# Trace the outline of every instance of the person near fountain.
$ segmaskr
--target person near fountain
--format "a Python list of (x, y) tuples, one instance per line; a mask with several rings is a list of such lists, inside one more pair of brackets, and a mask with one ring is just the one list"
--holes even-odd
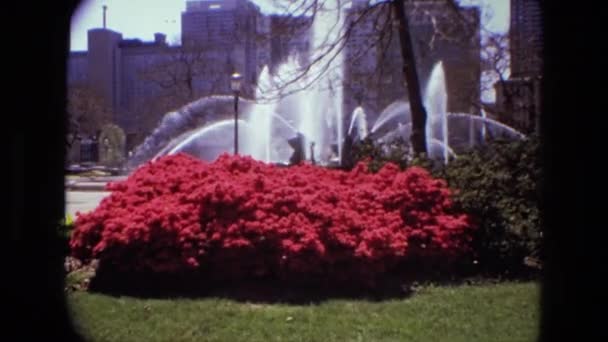
[(315, 142), (311, 142), (310, 144), (310, 148), (311, 162), (314, 166), (316, 163), (314, 155), (314, 150)]

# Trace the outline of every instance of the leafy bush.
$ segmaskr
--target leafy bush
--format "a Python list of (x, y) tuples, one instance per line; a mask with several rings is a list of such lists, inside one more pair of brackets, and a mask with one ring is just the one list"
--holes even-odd
[(348, 166), (352, 168), (357, 162), (364, 161), (371, 172), (376, 172), (382, 168), (387, 163), (392, 163), (397, 165), (402, 169), (406, 168), (409, 155), (409, 148), (407, 143), (402, 139), (396, 139), (388, 143), (380, 144), (369, 138), (353, 143), (352, 152), (352, 156), (353, 164)]
[(126, 137), (124, 131), (120, 126), (113, 124), (107, 124), (102, 127), (99, 138), (98, 150), (99, 160), (99, 164), (111, 167), (119, 167), (124, 164), (126, 159), (125, 152)]
[(408, 258), (441, 258), (446, 263), (456, 259), (468, 250), (472, 227), (467, 216), (452, 210), (451, 192), (443, 180), (435, 179), (423, 168), (413, 167), (401, 172), (395, 164), (387, 163), (376, 173), (371, 173), (365, 164), (360, 163), (349, 172), (303, 164), (288, 168), (282, 168), (256, 161), (247, 157), (222, 155), (214, 163), (206, 163), (183, 154), (160, 158), (139, 168), (127, 180), (107, 185), (112, 194), (104, 199), (96, 210), (78, 217), (71, 242), (72, 255), (82, 260), (99, 259), (101, 265), (125, 272), (170, 273), (200, 271), (228, 277), (241, 277), (270, 275), (285, 279), (315, 276), (367, 282)]
[(480, 270), (495, 273), (509, 272), (514, 273), (524, 271), (523, 259), (527, 257), (542, 261), (540, 250), (541, 238), (539, 208), (541, 170), (538, 139), (534, 136), (522, 141), (490, 141), (485, 145), (461, 154), (446, 165), (434, 163), (424, 156), (411, 158), (404, 152), (407, 148), (402, 140), (392, 144), (375, 144), (371, 139), (354, 146), (355, 160), (370, 160), (371, 170), (378, 170), (388, 162), (397, 162), (403, 168), (410, 166), (422, 166), (432, 171), (433, 175), (446, 180), (450, 188), (457, 190), (454, 199), (457, 210), (467, 213), (479, 228), (475, 233), (472, 245)]
[(67, 253), (69, 252), (69, 243), (74, 226), (74, 222), (73, 218), (70, 214), (66, 214), (66, 216), (59, 224), (57, 230), (58, 237), (62, 247), (62, 250)]
[(538, 140), (533, 136), (525, 140), (512, 142), (504, 141), (494, 141), (460, 156), (435, 175), (446, 178), (450, 187), (458, 190), (455, 199), (457, 207), (473, 217), (480, 229), (476, 230), (473, 246), (483, 270), (494, 272), (523, 272), (523, 261), (527, 256), (542, 260), (540, 253), (540, 245), (542, 236), (539, 209), (541, 170)]

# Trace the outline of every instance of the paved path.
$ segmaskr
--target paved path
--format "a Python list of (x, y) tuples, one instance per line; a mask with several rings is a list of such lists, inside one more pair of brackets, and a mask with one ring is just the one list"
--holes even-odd
[(77, 218), (75, 216), (76, 211), (79, 211), (83, 213), (95, 209), (102, 199), (110, 193), (105, 191), (66, 191), (66, 214), (70, 214), (73, 218)]

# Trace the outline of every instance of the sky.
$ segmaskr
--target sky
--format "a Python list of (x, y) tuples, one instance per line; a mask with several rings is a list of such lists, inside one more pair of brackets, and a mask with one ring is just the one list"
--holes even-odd
[[(72, 16), (71, 25), (70, 51), (83, 51), (87, 49), (87, 30), (102, 27), (103, 15), (102, 6), (107, 4), (106, 20), (107, 28), (122, 33), (124, 39), (138, 38), (144, 41), (152, 41), (156, 32), (167, 34), (167, 39), (170, 43), (179, 41), (181, 26), (181, 14), (185, 9), (186, 0), (82, 0), (79, 7)], [(490, 11), (482, 14), (482, 19), (488, 16), (492, 18), (486, 23), (481, 22), (490, 30), (496, 32), (507, 32), (509, 24), (509, 0), (461, 0), (461, 5), (474, 5), (483, 4), (482, 11)], [(270, 0), (254, 0), (264, 12), (271, 12)]]

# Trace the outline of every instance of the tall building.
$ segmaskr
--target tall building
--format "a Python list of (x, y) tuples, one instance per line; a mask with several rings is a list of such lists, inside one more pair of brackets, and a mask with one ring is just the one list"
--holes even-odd
[[(182, 45), (200, 45), (214, 51), (212, 58), (220, 65), (225, 65), (242, 74), (246, 91), (251, 91), (263, 66), (269, 64), (269, 42), (264, 39), (268, 34), (270, 29), (267, 17), (261, 13), (259, 7), (247, 0), (198, 0), (186, 2), (186, 11), (182, 13)], [(224, 91), (230, 90), (227, 82)]]
[(511, 13), (509, 37), (511, 64), (511, 75), (507, 81), (496, 83), (496, 105), (499, 120), (527, 133), (538, 131), (541, 112), (541, 84), (543, 64), (542, 54), (543, 47), (542, 14), (539, 0), (511, 0)]
[(542, 22), (541, 8), (539, 0), (511, 0), (511, 7), (510, 30), (509, 34), (510, 42), (511, 66), (511, 75), (514, 77), (532, 77), (540, 75), (542, 71), (542, 51), (543, 45)]

